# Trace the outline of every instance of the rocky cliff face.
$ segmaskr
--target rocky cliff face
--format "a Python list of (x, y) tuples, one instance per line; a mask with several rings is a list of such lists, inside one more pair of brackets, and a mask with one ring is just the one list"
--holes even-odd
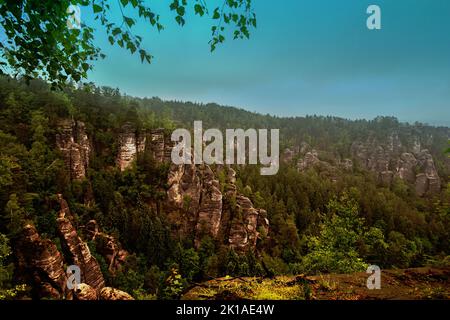
[(144, 151), (146, 139), (145, 135), (141, 135), (137, 134), (136, 129), (130, 124), (125, 124), (122, 128), (119, 137), (119, 149), (116, 162), (118, 166), (122, 171), (129, 167), (135, 159), (138, 152)]
[(365, 169), (376, 173), (381, 184), (385, 186), (390, 186), (396, 177), (408, 183), (414, 187), (418, 195), (422, 196), (428, 193), (435, 194), (439, 192), (441, 188), (441, 182), (432, 156), (427, 149), (421, 149), (422, 146), (417, 136), (409, 148), (402, 144), (397, 134), (390, 134), (384, 144), (375, 139), (369, 139), (366, 141), (357, 141), (353, 142), (350, 148), (353, 159), (340, 159), (336, 156), (332, 162), (320, 160), (319, 153), (303, 142), (301, 147), (286, 149), (282, 158), (285, 162), (289, 162), (298, 157), (297, 165), (298, 171), (305, 171), (313, 167), (325, 169), (329, 171), (340, 169), (347, 171), (353, 170), (354, 166), (358, 165)]
[(250, 199), (238, 193), (235, 184), (236, 180), (235, 175), (235, 171), (231, 168), (226, 168), (227, 174), (225, 198), (225, 216), (224, 221), (229, 222), (222, 225), (225, 227), (229, 225), (229, 229), (224, 231), (225, 234), (231, 247), (240, 250), (247, 250), (251, 248), (255, 248), (258, 239), (260, 235), (260, 231), (267, 235), (269, 231), (269, 221), (267, 218), (267, 214), (266, 210), (254, 208), (253, 204)]
[(22, 234), (15, 246), (15, 253), (17, 272), (23, 282), (28, 283), (32, 288), (32, 295), (36, 298), (47, 298), (60, 299), (64, 297), (67, 291), (66, 286), (67, 279), (64, 267), (64, 262), (63, 257), (53, 242), (47, 239), (42, 239), (33, 225), (26, 225), (23, 230)]
[(138, 132), (130, 122), (122, 126), (118, 141), (119, 149), (116, 161), (119, 168), (122, 171), (129, 167), (136, 158), (138, 153), (140, 153), (146, 150), (151, 152), (154, 159), (158, 162), (163, 162), (166, 158), (170, 159), (170, 149), (167, 148), (168, 143), (170, 146), (170, 140), (164, 134), (164, 129), (157, 129), (146, 132)]
[[(171, 164), (168, 175), (168, 184), (166, 210), (169, 218), (173, 223), (177, 235), (186, 237), (194, 235), (194, 245), (199, 246), (202, 239), (207, 235), (215, 239), (219, 239), (238, 250), (245, 250), (254, 249), (259, 235), (258, 231), (259, 225), (268, 230), (268, 222), (265, 211), (254, 208), (250, 200), (236, 192), (234, 172), (231, 168), (220, 167), (214, 170), (209, 165), (177, 165)], [(119, 151), (117, 164), (121, 170), (125, 170), (136, 157), (139, 151), (150, 152), (154, 160), (158, 163), (171, 163), (171, 152), (173, 145), (169, 136), (164, 134), (162, 129), (141, 133), (137, 133), (129, 125), (125, 125), (119, 138)], [(227, 176), (226, 187), (234, 192), (223, 194), (224, 187), (217, 178), (218, 170), (225, 170)], [(146, 141), (145, 147), (140, 149), (138, 141)], [(229, 202), (235, 203), (232, 207)]]
[[(179, 228), (178, 232), (185, 235), (194, 234), (197, 247), (205, 235), (209, 235), (214, 239), (219, 239), (228, 244), (233, 248), (241, 251), (252, 250), (256, 247), (256, 243), (259, 236), (258, 227), (265, 228), (267, 234), (269, 225), (266, 212), (260, 209), (256, 209), (248, 198), (241, 195), (236, 191), (234, 169), (227, 167), (217, 168), (217, 170), (223, 170), (227, 176), (226, 185), (221, 185), (212, 169), (206, 165), (197, 166), (191, 165), (173, 166), (169, 173), (168, 208), (172, 213), (171, 218), (179, 223)], [(222, 193), (221, 189), (227, 190)]]
[[(91, 254), (86, 242), (80, 237), (73, 223), (73, 218), (65, 200), (59, 195), (60, 210), (57, 220), (57, 227), (61, 243), (62, 251), (60, 252), (54, 243), (48, 239), (42, 239), (34, 226), (30, 225), (25, 226), (19, 239), (15, 245), (16, 271), (21, 281), (31, 286), (33, 297), (39, 299), (43, 298), (89, 300), (120, 300), (118, 299), (129, 300), (133, 298), (126, 293), (116, 289), (105, 287), (105, 282), (98, 262)], [(105, 244), (107, 249), (101, 252), (107, 258), (111, 254), (110, 260), (111, 266), (117, 268), (126, 256), (126, 251), (118, 250), (119, 246), (112, 237), (97, 230), (93, 237), (98, 238), (102, 237), (108, 240)], [(69, 265), (77, 265), (81, 272), (81, 283), (76, 290), (69, 290), (67, 286), (68, 276), (65, 268)]]
[(105, 233), (100, 231), (96, 221), (92, 220), (87, 223), (85, 230), (85, 236), (88, 241), (94, 242), (97, 252), (103, 256), (108, 264), (109, 271), (114, 274), (118, 270), (119, 270), (126, 260), (129, 255), (127, 251), (123, 250), (117, 240), (113, 237)]
[(70, 173), (71, 179), (82, 179), (86, 177), (86, 173), (89, 165), (90, 153), (92, 149), (90, 141), (86, 133), (84, 123), (80, 121), (75, 121), (67, 119), (64, 119), (58, 122), (58, 132), (56, 136), (56, 144), (59, 150), (62, 152), (64, 161), (67, 168)]
[(59, 194), (59, 199), (61, 208), (57, 220), (57, 226), (60, 237), (62, 247), (68, 261), (72, 265), (77, 265), (81, 270), (81, 281), (89, 285), (96, 290), (100, 290), (106, 285), (99, 265), (96, 259), (92, 256), (88, 246), (78, 235), (76, 230), (72, 223), (73, 218), (70, 213), (70, 211), (65, 200)]
[[(216, 239), (220, 238), (234, 248), (244, 250), (254, 248), (259, 234), (257, 230), (260, 226), (268, 231), (268, 222), (265, 211), (256, 209), (248, 198), (238, 194), (234, 187), (234, 193), (223, 194), (224, 186), (221, 186), (217, 178), (217, 173), (207, 165), (171, 165), (168, 176), (167, 205), (169, 216), (176, 226), (179, 235), (186, 236), (193, 235), (197, 246), (206, 234)], [(118, 139), (118, 153), (116, 159), (117, 166), (122, 171), (129, 168), (140, 152), (148, 152), (157, 163), (170, 163), (172, 146), (169, 135), (165, 134), (163, 129), (138, 132), (132, 124), (128, 123), (121, 128)], [(89, 155), (92, 148), (82, 122), (64, 119), (58, 125), (59, 132), (56, 139), (57, 146), (62, 153), (72, 179), (81, 179), (85, 177), (89, 162)], [(86, 283), (95, 289), (101, 288), (104, 284), (98, 265), (86, 245), (77, 234), (72, 222), (70, 212), (62, 209), (58, 218), (58, 229), (60, 233), (64, 249), (70, 256), (69, 260), (87, 270), (90, 278), (84, 279)], [(95, 221), (88, 223), (86, 237), (90, 240), (94, 240), (100, 246), (96, 249), (104, 255), (112, 272), (121, 264), (126, 257), (126, 253), (119, 248), (112, 238), (98, 231)], [(229, 176), (230, 180), (226, 182), (228, 189), (233, 189), (235, 178)], [(61, 206), (67, 206), (62, 199)]]
[(374, 141), (364, 143), (356, 141), (352, 146), (352, 153), (357, 160), (364, 168), (377, 173), (381, 182), (386, 185), (390, 185), (395, 177), (414, 185), (417, 195), (422, 196), (428, 193), (434, 194), (439, 192), (441, 187), (440, 179), (431, 154), (427, 149), (420, 150), (420, 146), (416, 143), (410, 152), (406, 152), (405, 148), (399, 143), (387, 146), (380, 144)]

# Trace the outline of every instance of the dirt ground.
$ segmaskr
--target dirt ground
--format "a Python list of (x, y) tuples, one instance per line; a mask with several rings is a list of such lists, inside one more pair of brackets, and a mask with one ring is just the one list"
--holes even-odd
[(381, 289), (368, 290), (366, 283), (369, 274), (365, 273), (343, 274), (330, 274), (314, 276), (281, 276), (270, 279), (266, 278), (234, 278), (228, 277), (215, 279), (204, 283), (198, 284), (189, 290), (182, 298), (189, 300), (370, 300), (374, 299), (389, 300), (400, 299), (404, 300), (427, 299), (450, 299), (450, 266), (443, 268), (427, 267), (406, 269), (388, 270), (381, 270)]

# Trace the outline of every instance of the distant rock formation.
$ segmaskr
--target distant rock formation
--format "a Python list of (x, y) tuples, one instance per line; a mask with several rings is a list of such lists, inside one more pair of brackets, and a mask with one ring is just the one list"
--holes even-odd
[[(175, 165), (171, 164), (168, 176), (167, 205), (169, 216), (176, 226), (179, 235), (194, 235), (195, 246), (199, 246), (203, 237), (208, 235), (215, 239), (220, 238), (234, 248), (241, 250), (254, 249), (259, 234), (257, 230), (261, 223), (263, 228), (268, 230), (268, 221), (263, 210), (255, 209), (249, 199), (238, 194), (234, 188), (234, 194), (225, 196), (221, 193), (225, 186), (221, 186), (217, 177), (217, 172), (207, 165)], [(159, 129), (144, 131), (138, 131), (131, 123), (127, 123), (121, 127), (118, 137), (118, 153), (116, 157), (117, 167), (122, 171), (126, 170), (136, 160), (139, 153), (148, 152), (158, 164), (171, 163), (171, 152), (173, 145), (169, 135), (165, 134), (164, 129)], [(57, 147), (62, 153), (72, 179), (85, 179), (89, 161), (89, 156), (92, 148), (82, 122), (64, 119), (59, 121), (58, 128), (59, 132), (56, 138)], [(99, 289), (105, 284), (95, 258), (91, 256), (89, 249), (76, 233), (69, 210), (62, 209), (57, 220), (63, 246), (72, 261), (87, 271), (86, 283), (95, 289)], [(118, 247), (113, 238), (99, 231), (95, 221), (91, 221), (86, 227), (86, 236), (88, 240), (95, 240), (98, 252), (105, 256), (111, 272), (114, 272), (126, 257), (126, 253)], [(224, 218), (225, 204), (230, 202), (237, 203), (227, 209), (227, 221), (224, 226)], [(228, 190), (233, 189), (234, 180), (226, 182)], [(65, 201), (61, 199), (61, 208), (67, 207)], [(233, 172), (230, 167), (227, 172)]]
[(67, 119), (59, 120), (58, 127), (58, 132), (56, 136), (56, 144), (59, 150), (62, 152), (64, 161), (71, 178), (76, 180), (85, 178), (90, 158), (90, 153), (92, 149), (90, 141), (86, 133), (84, 123), (80, 121), (76, 121)]
[(381, 143), (376, 139), (369, 139), (365, 142), (361, 141), (354, 141), (351, 146), (350, 150), (353, 160), (348, 158), (341, 159), (336, 155), (332, 162), (321, 160), (318, 151), (312, 148), (307, 144), (303, 142), (300, 146), (286, 149), (281, 157), (285, 163), (291, 163), (293, 159), (297, 159), (297, 169), (302, 172), (312, 168), (317, 168), (324, 169), (335, 173), (330, 174), (332, 178), (336, 176), (335, 169), (341, 169), (345, 171), (352, 171), (356, 164), (367, 170), (371, 171), (377, 174), (379, 182), (383, 185), (388, 187), (391, 186), (395, 178), (401, 179), (411, 185), (419, 196), (423, 196), (428, 193), (433, 194), (439, 193), (441, 189), (441, 180), (439, 176), (432, 156), (427, 149), (421, 149), (422, 145), (419, 138), (415, 137), (409, 149), (401, 143), (397, 133), (393, 133), (387, 137), (387, 143)]
[(352, 153), (359, 163), (365, 168), (371, 171), (378, 173), (380, 181), (385, 185), (389, 186), (395, 177), (414, 185), (416, 192), (420, 197), (427, 193), (434, 194), (440, 192), (441, 184), (433, 158), (427, 149), (418, 151), (419, 146), (416, 142), (413, 148), (412, 152), (401, 152), (402, 148), (401, 144), (394, 145), (394, 148), (380, 144), (375, 141), (369, 143), (355, 142), (352, 146)]

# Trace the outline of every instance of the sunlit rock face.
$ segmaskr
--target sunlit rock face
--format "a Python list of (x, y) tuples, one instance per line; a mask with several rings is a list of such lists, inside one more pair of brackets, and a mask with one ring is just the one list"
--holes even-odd
[(89, 285), (84, 283), (82, 283), (78, 285), (76, 290), (73, 290), (73, 299), (76, 300), (98, 300), (98, 295), (97, 290), (93, 288)]
[(136, 158), (138, 151), (142, 151), (145, 146), (145, 136), (141, 136), (137, 135), (136, 130), (132, 124), (126, 124), (122, 126), (118, 141), (118, 153), (116, 161), (119, 168), (122, 171), (129, 167)]
[(56, 135), (56, 144), (61, 153), (62, 153), (65, 164), (70, 174), (71, 179), (82, 179), (86, 177), (86, 173), (89, 166), (90, 155), (92, 148), (91, 143), (86, 132), (84, 123), (80, 121), (76, 121), (67, 119), (59, 120), (57, 127), (58, 132)]
[(121, 127), (118, 139), (118, 153), (116, 159), (117, 166), (123, 171), (129, 167), (136, 160), (139, 153), (147, 152), (151, 153), (153, 159), (160, 163), (170, 161), (171, 155), (171, 149), (170, 147), (172, 144), (168, 136), (164, 134), (164, 129), (157, 129), (139, 132), (131, 123), (127, 123)]

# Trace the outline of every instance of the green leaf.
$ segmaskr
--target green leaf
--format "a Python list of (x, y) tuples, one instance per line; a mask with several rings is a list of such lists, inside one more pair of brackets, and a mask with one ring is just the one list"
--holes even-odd
[(180, 16), (184, 16), (185, 12), (185, 8), (183, 6), (179, 6), (176, 11), (178, 12), (176, 13)]
[(194, 7), (195, 14), (197, 14), (201, 16), (205, 15), (204, 14), (204, 10), (203, 8), (200, 4), (196, 4)]
[(93, 4), (93, 9), (94, 13), (97, 13), (102, 12), (102, 8), (101, 6), (97, 4)]
[(211, 18), (215, 19), (219, 19), (220, 17), (220, 13), (218, 8), (217, 8), (214, 10), (213, 17)]
[(114, 36), (119, 35), (117, 34), (121, 33), (121, 29), (119, 28), (115, 28), (114, 30), (113, 28), (112, 35)]
[(185, 24), (185, 20), (180, 16), (176, 16), (175, 19), (178, 24), (182, 26)]
[(134, 19), (133, 19), (129, 17), (124, 16), (124, 20), (129, 27), (132, 27), (135, 23)]

